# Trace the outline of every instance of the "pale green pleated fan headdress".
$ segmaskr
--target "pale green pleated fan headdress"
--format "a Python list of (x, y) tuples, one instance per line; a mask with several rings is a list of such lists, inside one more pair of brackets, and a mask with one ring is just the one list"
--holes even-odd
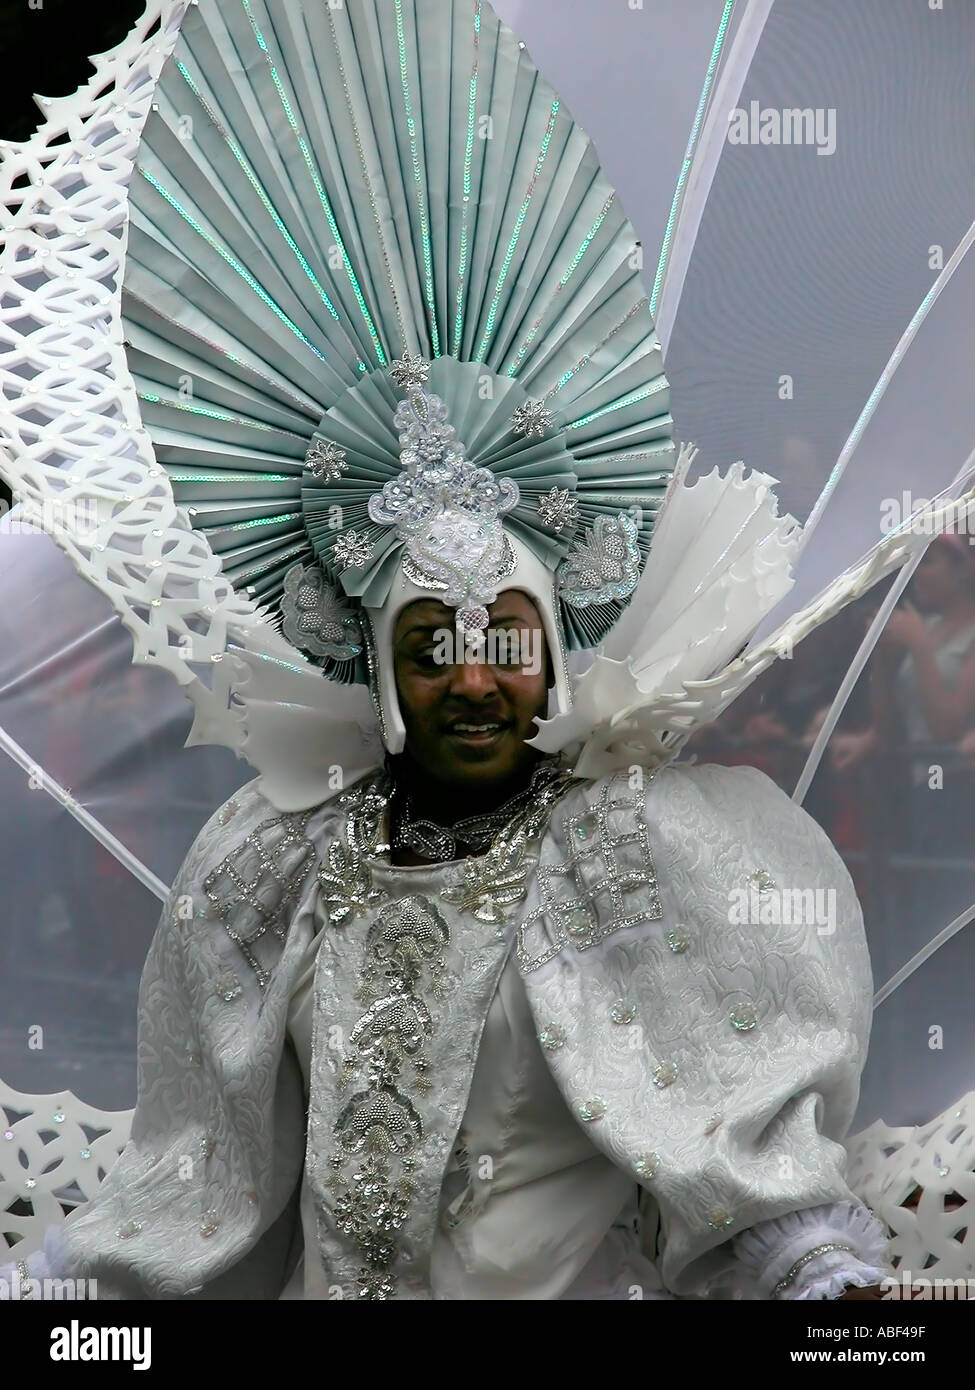
[(518, 587), (518, 556), (530, 555), (551, 577), (551, 608), (567, 648), (593, 647), (612, 628), (636, 586), (673, 464), (668, 388), (640, 271), (639, 244), (590, 143), (512, 34), (480, 0), (321, 0), (201, 0), (186, 13), (176, 49), (160, 80), (131, 183), (132, 214), (123, 301), (129, 357), (157, 458), (233, 584), (281, 615), (284, 634), (338, 680), (366, 679), (362, 610), (381, 610), (402, 578), (454, 604), (472, 627), (505, 576)]

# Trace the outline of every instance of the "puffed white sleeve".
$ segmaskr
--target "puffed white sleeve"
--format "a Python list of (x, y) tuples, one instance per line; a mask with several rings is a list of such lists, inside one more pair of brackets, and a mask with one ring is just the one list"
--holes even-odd
[[(102, 1298), (277, 1298), (285, 1279), (297, 1221), (297, 1201), (304, 1151), (304, 1099), (298, 1063), (285, 1044), (287, 970), (273, 972), (264, 992), (213, 908), (203, 886), (209, 871), (253, 829), (267, 842), (267, 802), (238, 792), (243, 808), (230, 836), (214, 816), (194, 843), (169, 894), (143, 970), (138, 1005), (138, 1088), (129, 1141), (92, 1200), (47, 1232), (43, 1249), (0, 1270), (5, 1281), (84, 1280), (87, 1296)], [(294, 944), (287, 942), (284, 956), (298, 949), (298, 919)]]
[(537, 1024), (550, 1045), (545, 1055), (567, 1101), (598, 1147), (648, 1191), (660, 1216), (655, 1253), (665, 1287), (677, 1297), (821, 1297), (848, 1282), (876, 1283), (882, 1264), (883, 1233), (846, 1183), (845, 1135), (855, 1111), (872, 1018), (872, 978), (860, 907), (849, 873), (824, 831), (765, 775), (753, 769), (675, 763), (650, 777), (624, 774), (591, 783), (557, 814), (543, 851), (536, 897), (521, 933), (520, 957)]
[(645, 812), (656, 852), (658, 888), (666, 941), (687, 947), (674, 953), (666, 976), (674, 998), (655, 1045), (677, 1061), (679, 1077), (660, 1097), (674, 1099), (672, 1129), (683, 1128), (675, 1172), (656, 1183), (664, 1236), (663, 1277), (674, 1289), (700, 1293), (726, 1260), (731, 1281), (758, 1298), (834, 1298), (847, 1287), (876, 1284), (889, 1275), (885, 1230), (845, 1184), (846, 1154), (842, 1141), (854, 1114), (870, 1034), (872, 978), (859, 902), (846, 867), (820, 825), (755, 768), (691, 767), (666, 772), (648, 794)]

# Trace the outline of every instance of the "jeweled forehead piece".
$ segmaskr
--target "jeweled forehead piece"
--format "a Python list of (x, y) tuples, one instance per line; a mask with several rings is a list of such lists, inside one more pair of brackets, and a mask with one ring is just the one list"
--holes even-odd
[(514, 569), (513, 556), (502, 527), (502, 517), (518, 505), (521, 496), (517, 483), (471, 463), (448, 418), (447, 406), (441, 398), (425, 390), (430, 364), (415, 356), (394, 363), (390, 375), (408, 392), (395, 411), (394, 422), (399, 436), (402, 471), (369, 500), (368, 513), (372, 522), (393, 527), (405, 547), (404, 570), (413, 583), (436, 593), (444, 603), (457, 609), (457, 625), (474, 633), (488, 627), (488, 607), (497, 597), (498, 583)]

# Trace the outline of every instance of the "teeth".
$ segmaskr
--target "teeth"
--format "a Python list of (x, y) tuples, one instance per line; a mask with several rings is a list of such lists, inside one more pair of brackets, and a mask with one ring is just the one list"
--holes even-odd
[(497, 724), (474, 725), (470, 724), (458, 724), (454, 726), (454, 731), (459, 732), (481, 733), (492, 732), (499, 730), (501, 726)]

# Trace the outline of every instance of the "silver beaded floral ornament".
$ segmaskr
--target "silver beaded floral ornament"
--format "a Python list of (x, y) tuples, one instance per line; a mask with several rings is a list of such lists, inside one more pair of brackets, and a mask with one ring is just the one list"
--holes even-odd
[[(334, 502), (308, 484), (309, 532), (320, 561), (317, 572), (299, 564), (287, 572), (281, 602), (286, 636), (322, 662), (327, 674), (340, 679), (357, 668), (340, 664), (361, 656), (362, 640), (336, 642), (335, 621), (353, 623), (356, 601), (376, 606), (375, 577), (387, 573), (396, 552), (405, 577), (456, 610), (458, 626), (473, 636), (488, 626), (488, 608), (517, 564), (506, 527), (521, 538), (535, 536), (553, 573), (570, 646), (590, 645), (603, 635), (637, 587), (657, 498), (644, 494), (626, 510), (587, 512), (564, 430), (555, 413), (536, 400), (512, 404), (499, 439), (502, 458), (474, 461), (451, 418), (472, 418), (472, 387), (495, 389), (491, 376), (452, 359), (428, 359), (409, 353), (391, 363), (386, 379), (404, 394), (389, 408), (397, 438), (399, 470), (375, 490), (375, 467), (359, 446), (327, 437), (334, 424), (327, 414), (306, 457), (306, 467)], [(530, 452), (559, 461), (562, 485), (533, 489), (530, 473), (523, 488), (525, 447), (537, 440)], [(334, 413), (335, 421), (354, 418), (361, 406), (357, 387)], [(317, 518), (332, 508), (352, 524), (317, 525)], [(510, 383), (497, 383), (503, 396), (515, 402), (518, 395)], [(594, 609), (584, 630), (570, 615)], [(433, 373), (453, 404), (429, 388)], [(379, 392), (379, 382), (369, 379), (368, 398)], [(608, 488), (598, 498), (603, 507), (612, 494)], [(663, 487), (670, 474), (653, 477)]]
[(359, 620), (349, 604), (334, 586), (328, 583), (320, 566), (306, 566), (300, 563), (290, 567), (285, 577), (281, 601), (283, 634), (295, 645), (322, 661), (323, 667), (328, 670), (327, 662), (346, 664), (361, 656), (364, 647)]
[(403, 570), (415, 585), (438, 593), (446, 604), (456, 608), (458, 624), (470, 632), (488, 627), (488, 605), (496, 599), (499, 582), (516, 567), (512, 551), (503, 531), (502, 516), (516, 508), (521, 496), (517, 483), (471, 464), (448, 419), (445, 402), (421, 389), (429, 371), (425, 362), (409, 377), (408, 396), (398, 407), (393, 420), (399, 432), (403, 470), (368, 501), (368, 514), (375, 523), (393, 527), (404, 546)]

